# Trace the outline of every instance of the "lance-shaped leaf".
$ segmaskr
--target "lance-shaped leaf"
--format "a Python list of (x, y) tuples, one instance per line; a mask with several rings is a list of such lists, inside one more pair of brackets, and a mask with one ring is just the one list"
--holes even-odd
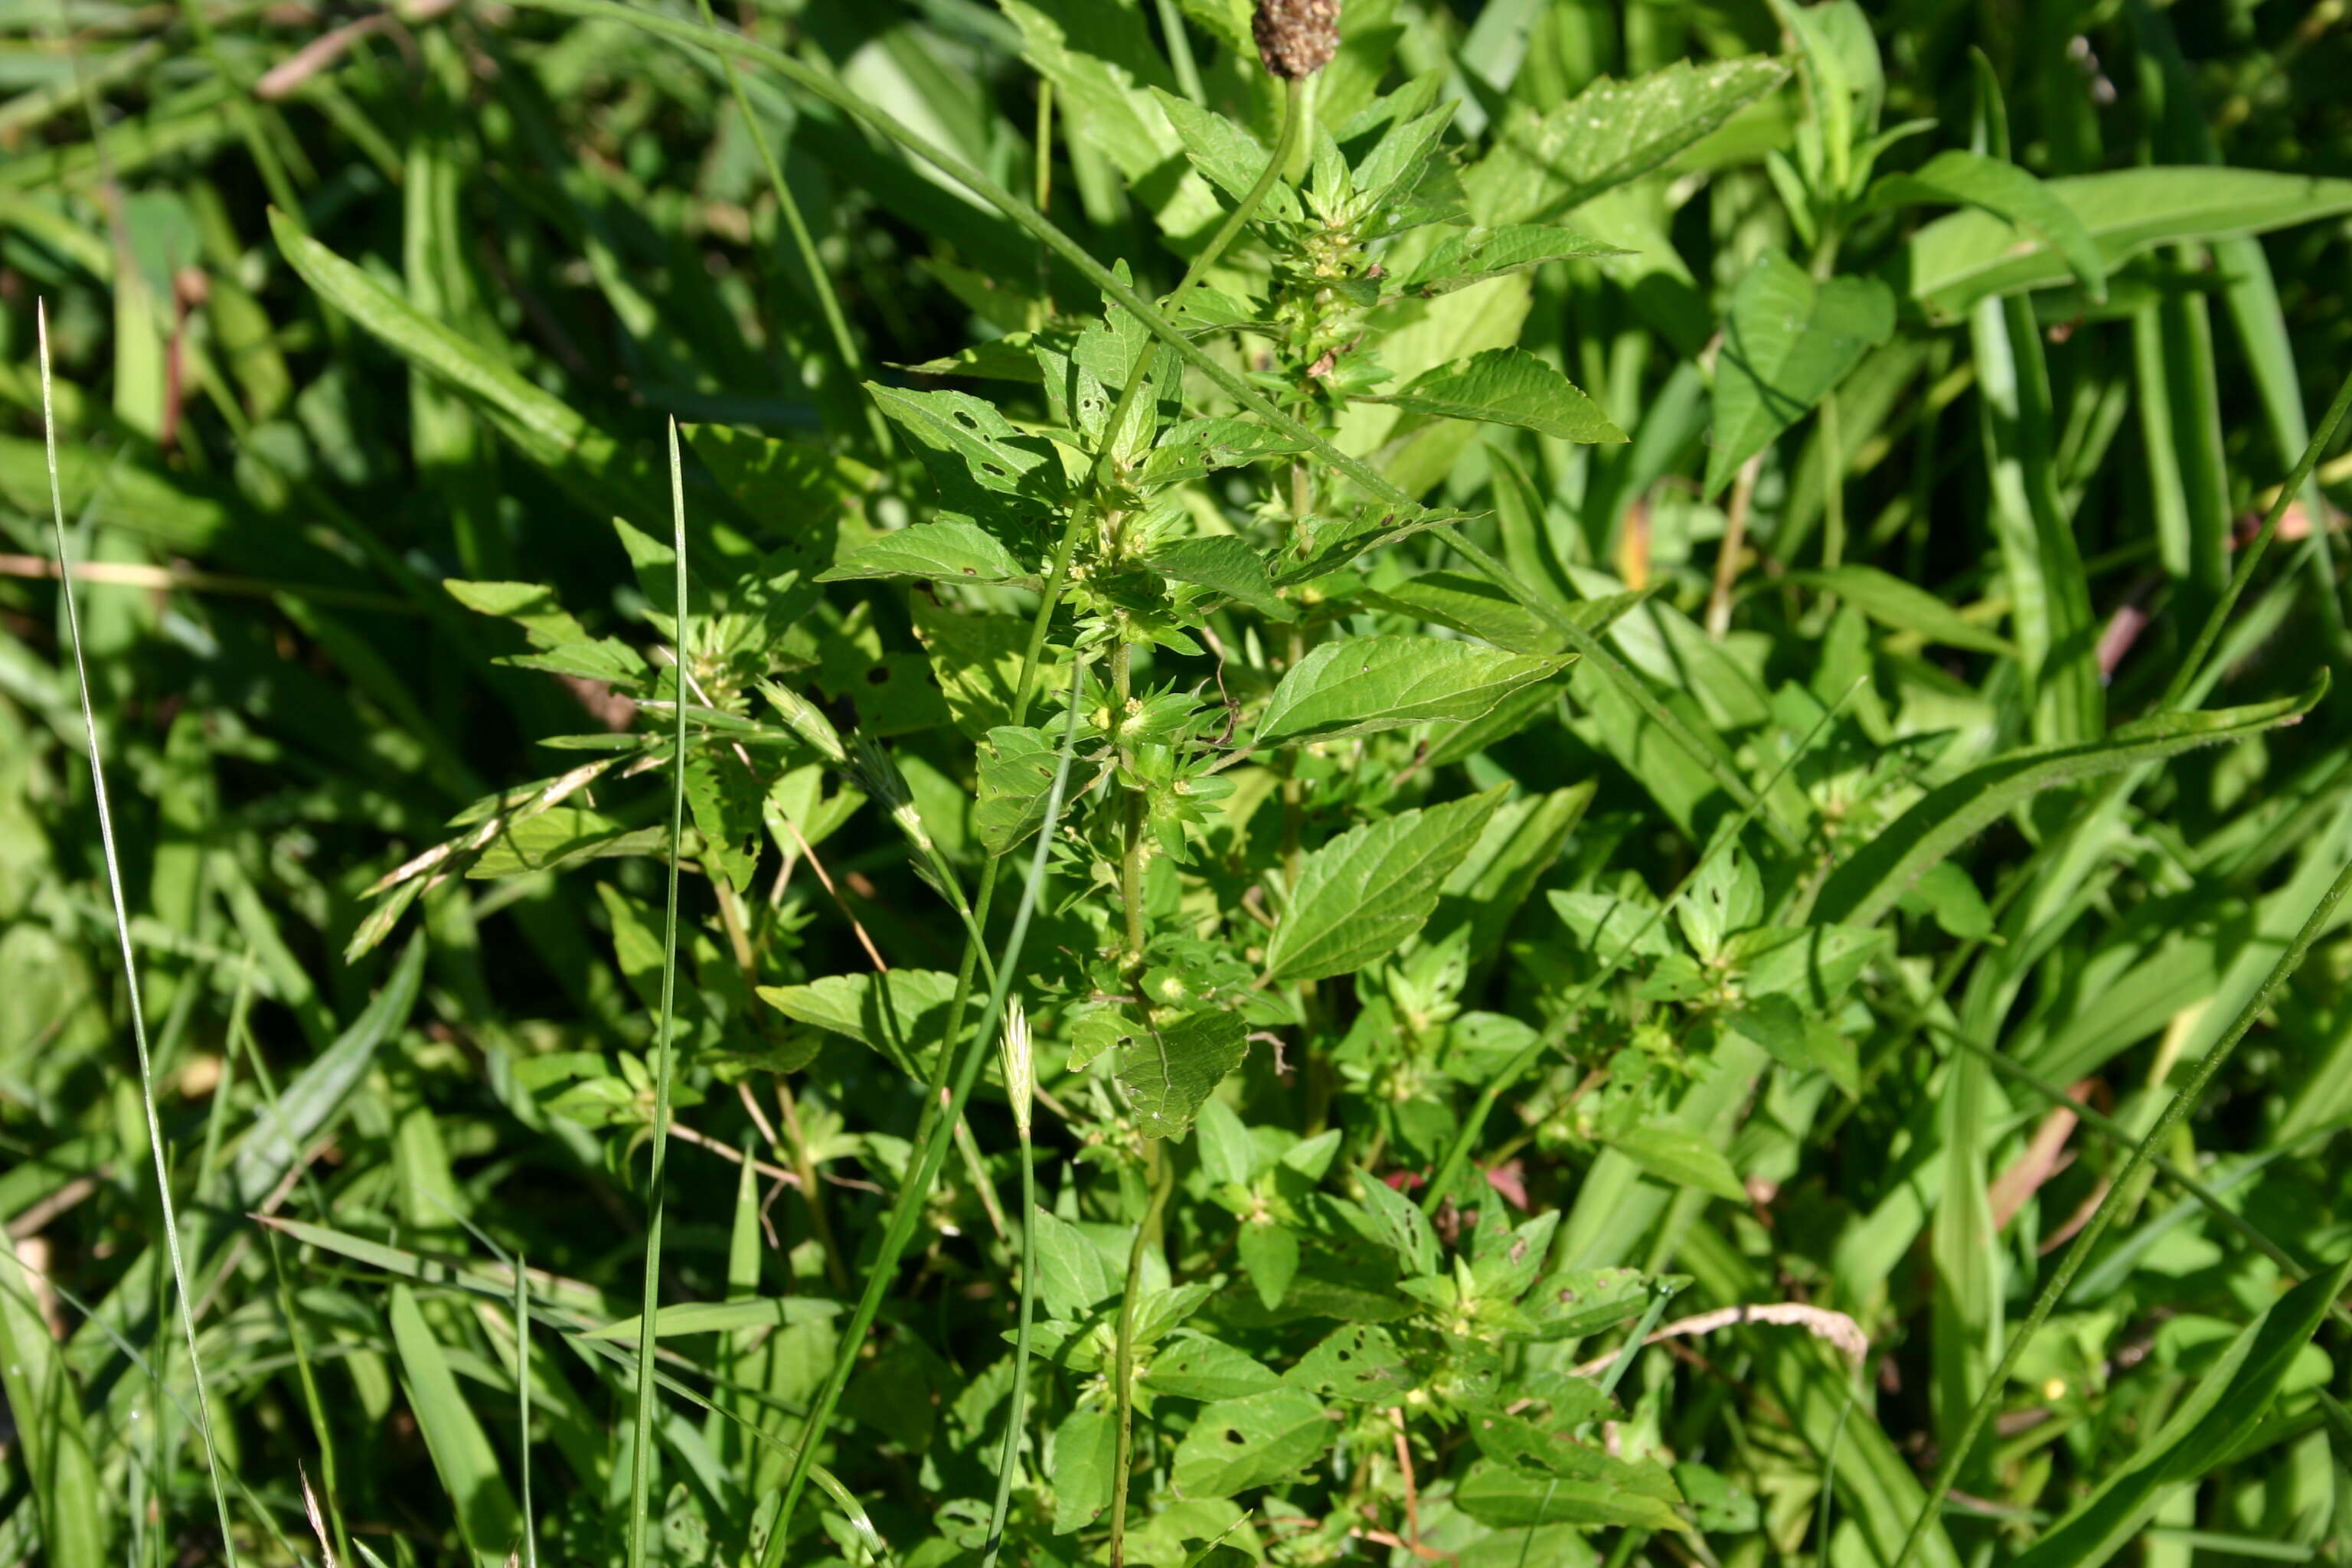
[(1508, 694), (1564, 668), (1565, 659), (1516, 655), (1433, 637), (1379, 636), (1341, 639), (1317, 647), (1285, 677), (1262, 712), (1254, 742), (1260, 749), (1311, 740), (1335, 740), (1426, 721), (1463, 721), (1481, 717)]
[(348, 1029), (313, 1060), (254, 1121), (242, 1144), (234, 1171), (239, 1202), (257, 1207), (291, 1168), (302, 1150), (324, 1128), (371, 1069), (381, 1043), (404, 1026), (421, 987), (426, 942), (416, 937), (404, 952), (383, 988)]
[(899, 530), (847, 552), (815, 580), (824, 582), (897, 577), (1040, 586), (1036, 574), (1027, 572), (999, 540), (968, 519), (951, 517)]
[(1247, 1026), (1239, 1013), (1213, 1010), (1193, 1013), (1171, 1025), (1137, 1026), (1125, 1032), (1118, 1042), (1118, 1081), (1136, 1114), (1139, 1130), (1148, 1138), (1181, 1139), (1190, 1128), (1200, 1108), (1226, 1075), (1240, 1064), (1247, 1049)]
[(1705, 488), (1710, 495), (1722, 488), (1743, 463), (1814, 406), (1851, 371), (1869, 348), (1886, 342), (1894, 328), (1894, 301), (1889, 289), (1875, 280), (1840, 277), (1820, 285), (1777, 249), (1761, 256), (1737, 285), (1727, 319), (1715, 389), (1714, 437)]
[(1869, 207), (1884, 208), (1910, 205), (1955, 205), (1980, 209), (2034, 235), (2055, 251), (2094, 300), (2105, 300), (2105, 262), (2097, 242), (2080, 217), (2041, 179), (2013, 163), (1974, 152), (1949, 150), (1934, 156), (1916, 173), (1892, 174), (1879, 180), (1872, 188)]
[(1429, 808), (1412, 810), (1349, 830), (1304, 858), (1284, 916), (1267, 948), (1268, 978), (1277, 982), (1313, 979), (1352, 972), (1387, 954), (1422, 928), (1434, 910), (1444, 882), (1473, 847), (1504, 793), (1501, 788)]
[(1509, 225), (1454, 235), (1441, 241), (1400, 283), (1402, 292), (1428, 297), (1446, 293), (1550, 260), (1612, 257), (1632, 254), (1570, 229), (1537, 225)]
[(1411, 413), (1518, 426), (1575, 443), (1622, 443), (1628, 438), (1580, 390), (1544, 360), (1522, 349), (1503, 346), (1429, 370), (1397, 393), (1361, 398), (1358, 401), (1384, 403)]
[(2300, 696), (2227, 710), (2163, 714), (2118, 730), (2104, 740), (2083, 745), (2033, 748), (1983, 764), (1926, 795), (1835, 869), (1823, 886), (1813, 910), (1815, 921), (1865, 926), (1877, 922), (1926, 871), (1994, 821), (2041, 790), (2178, 754), (2191, 748), (2243, 738), (2302, 718), (2328, 689), (2326, 670)]
[(1454, 1494), (1456, 1506), (1475, 1519), (1496, 1527), (1521, 1528), (1548, 1524), (1622, 1525), (1655, 1531), (1685, 1528), (1673, 1506), (1678, 1496), (1666, 1471), (1654, 1461), (1621, 1461), (1587, 1449), (1576, 1464), (1562, 1464), (1563, 1472), (1574, 1468), (1585, 1473), (1554, 1473), (1484, 1459), (1475, 1463)]
[(805, 984), (758, 987), (757, 994), (764, 1001), (797, 1021), (857, 1040), (919, 1079), (928, 1076), (928, 1065), (945, 1029), (945, 1013), (955, 986), (953, 975), (925, 970), (898, 969), (887, 972), (887, 997), (868, 973), (827, 976)]

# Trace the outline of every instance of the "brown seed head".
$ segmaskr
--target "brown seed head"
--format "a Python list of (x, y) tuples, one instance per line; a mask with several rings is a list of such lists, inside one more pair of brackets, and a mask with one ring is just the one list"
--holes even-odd
[(1270, 74), (1288, 80), (1308, 77), (1327, 67), (1338, 47), (1340, 0), (1257, 0), (1252, 30), (1264, 65)]

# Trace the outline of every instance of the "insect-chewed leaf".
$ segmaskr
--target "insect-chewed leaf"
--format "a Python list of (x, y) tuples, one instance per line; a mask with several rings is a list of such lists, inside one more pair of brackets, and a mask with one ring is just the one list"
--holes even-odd
[(1022, 432), (991, 404), (969, 395), (949, 391), (911, 392), (869, 384), (867, 389), (886, 414), (908, 432), (950, 506), (974, 512), (990, 506), (987, 496), (1019, 498), (1039, 510), (1061, 492), (1062, 476), (1057, 459), (1045, 441)]
[(1515, 109), (1489, 153), (1465, 177), (1474, 210), (1485, 222), (1540, 221), (1553, 217), (1643, 174), (1708, 134), (1787, 78), (1790, 67), (1776, 58), (1754, 57), (1696, 65), (1682, 61), (1625, 83), (1602, 77), (1567, 102), (1539, 116), (1532, 109)]
[(1266, 950), (1267, 974), (1276, 981), (1313, 979), (1351, 972), (1386, 954), (1423, 927), (1434, 910), (1445, 879), (1468, 853), (1503, 795), (1501, 788), (1430, 808), (1413, 810), (1349, 830), (1305, 858), (1286, 910)]
[(887, 534), (847, 553), (816, 578), (821, 582), (896, 577), (1039, 585), (1035, 574), (1026, 571), (1003, 544), (970, 519), (944, 518)]
[(973, 826), (991, 853), (1002, 856), (1026, 840), (1042, 825), (1058, 756), (1047, 734), (1037, 729), (1001, 726), (989, 731), (986, 744), (978, 752), (978, 794), (972, 815)]
[(1548, 363), (1520, 348), (1495, 348), (1425, 373), (1400, 391), (1363, 400), (1390, 404), (1407, 412), (1518, 426), (1574, 443), (1622, 443), (1628, 438), (1583, 393)]
[(1429, 637), (1374, 636), (1328, 642), (1314, 649), (1284, 677), (1261, 714), (1254, 742), (1259, 749), (1313, 740), (1336, 740), (1427, 721), (1465, 721), (1480, 717), (1514, 691), (1559, 672), (1569, 662), (1564, 658), (1516, 655)]
[(1650, 1285), (1642, 1271), (1627, 1267), (1557, 1273), (1538, 1281), (1520, 1300), (1519, 1309), (1534, 1326), (1515, 1337), (1549, 1341), (1587, 1337), (1638, 1317), (1650, 1301)]
[(1237, 1399), (1281, 1386), (1285, 1381), (1248, 1353), (1221, 1341), (1205, 1336), (1189, 1335), (1171, 1341), (1156, 1353), (1143, 1382), (1157, 1393), (1206, 1401)]
[(1393, 1337), (1377, 1325), (1351, 1323), (1333, 1331), (1298, 1361), (1285, 1375), (1290, 1384), (1350, 1402), (1385, 1408), (1401, 1405), (1420, 1382)]
[(1319, 1399), (1303, 1390), (1287, 1386), (1207, 1405), (1178, 1447), (1173, 1463), (1174, 1489), (1187, 1498), (1220, 1498), (1280, 1479), (1320, 1456), (1337, 1432), (1335, 1418)]
[(1190, 1128), (1201, 1105), (1247, 1052), (1247, 1026), (1239, 1013), (1212, 1010), (1191, 1014), (1171, 1025), (1140, 1027), (1128, 1032), (1118, 1050), (1118, 1080), (1136, 1113), (1139, 1129), (1145, 1137), (1181, 1139)]

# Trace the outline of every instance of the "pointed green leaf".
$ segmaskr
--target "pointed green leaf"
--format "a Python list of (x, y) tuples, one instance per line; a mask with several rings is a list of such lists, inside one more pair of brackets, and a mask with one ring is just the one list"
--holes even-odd
[(1213, 1338), (1189, 1334), (1168, 1342), (1156, 1353), (1143, 1380), (1146, 1385), (1160, 1394), (1206, 1401), (1238, 1399), (1282, 1386), (1284, 1380), (1246, 1352)]
[(429, 1328), (408, 1285), (394, 1286), (388, 1317), (413, 1412), (445, 1493), (454, 1501), (459, 1533), (478, 1568), (499, 1568), (524, 1535), (520, 1514), (499, 1469), (497, 1455), (461, 1393), (445, 1351)]
[(1893, 630), (1916, 634), (1927, 642), (2016, 658), (2018, 650), (2011, 641), (1963, 616), (1937, 596), (1875, 567), (1849, 563), (1833, 568), (1788, 573), (1785, 580), (1805, 584), (1834, 594), (1861, 609), (1870, 618)]
[(1246, 1053), (1248, 1026), (1239, 1013), (1216, 1010), (1192, 1014), (1169, 1026), (1152, 1025), (1129, 1031), (1118, 1049), (1118, 1080), (1135, 1112), (1139, 1129), (1145, 1137), (1181, 1139), (1202, 1103)]
[(1397, 286), (1404, 292), (1431, 298), (1551, 260), (1624, 256), (1632, 253), (1569, 229), (1538, 225), (1507, 225), (1492, 229), (1475, 229), (1444, 238)]
[(1514, 426), (1568, 441), (1582, 443), (1621, 443), (1628, 439), (1580, 389), (1545, 361), (1521, 348), (1494, 348), (1424, 373), (1399, 392), (1359, 399), (1392, 405), (1410, 413)]
[(1056, 1535), (1069, 1533), (1094, 1522), (1109, 1505), (1116, 1458), (1117, 1430), (1115, 1415), (1104, 1409), (1082, 1409), (1072, 1414), (1053, 1432), (1045, 1458), (1054, 1497), (1054, 1531)]
[(1713, 438), (1705, 487), (1709, 495), (1721, 489), (1741, 465), (1820, 402), (1873, 346), (1885, 342), (1894, 331), (1894, 300), (1886, 287), (1874, 279), (1837, 278), (1820, 285), (1776, 249), (1759, 258), (1733, 292), (1717, 370)]
[(1745, 1187), (1727, 1157), (1701, 1133), (1668, 1121), (1651, 1121), (1607, 1137), (1605, 1141), (1646, 1173), (1669, 1184), (1692, 1187), (1735, 1203), (1746, 1202)]
[(2002, 816), (2042, 790), (2174, 755), (2195, 747), (2238, 740), (2301, 719), (2324, 695), (2329, 684), (2324, 669), (2314, 685), (2299, 696), (2229, 710), (2162, 715), (2118, 729), (2104, 740), (2085, 745), (2031, 748), (1984, 764), (1928, 794), (1836, 868), (1823, 886), (1813, 910), (1816, 920), (1861, 926), (1875, 924), (1927, 869)]
[(1433, 637), (1376, 636), (1341, 639), (1318, 646), (1287, 673), (1266, 703), (1253, 742), (1260, 749), (1313, 740), (1336, 740), (1425, 721), (1464, 721), (1480, 717), (1515, 690), (1552, 675), (1566, 665), (1565, 659), (1514, 655)]
[[(2352, 181), (2213, 166), (2154, 166), (2109, 171), (2050, 180), (2045, 188), (2076, 216), (2096, 242), (2108, 271), (2153, 245), (2261, 233), (2352, 213)], [(1908, 243), (1905, 260), (1909, 295), (1940, 315), (1956, 315), (1981, 299), (2062, 283), (2071, 275), (2065, 255), (2045, 237), (1986, 211), (1971, 209), (1945, 216), (1921, 229)]]
[(1003, 544), (971, 520), (950, 517), (902, 529), (850, 552), (815, 579), (820, 582), (898, 577), (1040, 586), (1040, 579), (1024, 569)]
[(870, 974), (831, 975), (805, 984), (758, 987), (758, 996), (792, 1018), (856, 1040), (887, 1058), (916, 1079), (928, 1079), (927, 1063), (936, 1050), (945, 1027), (945, 1013), (956, 986), (953, 975), (925, 970), (898, 969), (887, 972), (887, 1010), (883, 993)]
[(1266, 950), (1266, 973), (1276, 983), (1349, 973), (1387, 954), (1421, 929), (1434, 910), (1444, 882), (1473, 847), (1505, 792), (1501, 788), (1433, 807), (1412, 810), (1351, 829), (1304, 858), (1286, 910)]

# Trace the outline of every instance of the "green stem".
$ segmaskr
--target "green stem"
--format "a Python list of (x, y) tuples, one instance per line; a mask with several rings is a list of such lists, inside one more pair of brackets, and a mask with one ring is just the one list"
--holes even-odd
[[(2352, 883), (2352, 863), (2346, 864), (2294, 940), (2210, 1051), (2202, 1058), (2148, 1132), (2136, 1145), (2043, 1289), (1969, 1412), (1959, 1436), (1945, 1455), (1892, 1568), (1908, 1568), (1946, 1496), (2006, 1390), (2014, 1367), (2071, 1285), (2114, 1216), (2119, 1197), (2133, 1188), (2135, 1179), (2203, 1095), (2215, 1075), (2328, 925)], [(2330, 431), (2352, 397), (2350, 380), (2326, 421)]]
[(630, 1487), (628, 1560), (633, 1568), (645, 1563), (652, 1458), (659, 1279), (665, 1215), (665, 1174), (672, 1097), (680, 847), (683, 830), (687, 752), (689, 607), (682, 469), (676, 418), (667, 426), (673, 504), (676, 681), (677, 700), (672, 765), (673, 781), (660, 1007), (655, 1050), (655, 1101), (648, 1180), (648, 1226), (645, 1249)]
[[(911, 1234), (914, 1217), (943, 1158), (950, 1128), (978, 1073), (1007, 979), (1013, 973), (1059, 808), (1055, 804), (1039, 837), (1037, 856), (1003, 962), (996, 967), (989, 1015), (966, 1046), (952, 1094), (947, 1081), (954, 1043), (964, 1038), (962, 1028), (980, 955), (977, 934), (968, 937), (948, 1012), (939, 1068), (927, 1089), (914, 1140), (920, 1152), (895, 1196), (891, 1218), (826, 1383), (812, 1403), (776, 1521), (760, 1558), (763, 1568), (774, 1568), (820, 1439)], [(1074, 509), (1059, 540), (1045, 589), (1034, 616), (1011, 710), (1012, 724), (1024, 722), (1035, 685), (1051, 622), (1067, 581), (1076, 545), (1092, 521), (1118, 435), (1146, 379), (1147, 355), (1139, 358), (1110, 418), (1090, 491)], [(1175, 305), (1209, 270), (1252, 216), (1278, 174), (1279, 152), (1255, 184), (1190, 267), (1171, 300)], [(722, 32), (713, 35), (793, 79), (822, 80), (794, 60)], [(973, 900), (973, 932), (984, 931), (1004, 857), (995, 857), (985, 864)], [(1075, 732), (1085, 660), (1075, 665), (1068, 721)], [(1296, 92), (1285, 122), (1283, 147), (1297, 134)], [(624, 13), (656, 31), (677, 35), (657, 18)], [(684, 40), (709, 47), (710, 38), (698, 34)], [(1058, 777), (1052, 801), (1058, 802), (1062, 783)], [(603, 0), (576, 0), (592, 7)], [(1039, 218), (1043, 229), (1060, 234)]]
[(1846, 461), (1841, 440), (1840, 415), (1835, 392), (1825, 395), (1820, 407), (1820, 432), (1824, 459), (1823, 491), (1824, 538), (1822, 557), (1824, 567), (1833, 570), (1842, 564), (1846, 544), (1846, 525), (1843, 491)]
[[(950, 1141), (944, 1132), (960, 1118), (987, 1054), (986, 1047), (1003, 1016), (1011, 975), (1017, 973), (1031, 922), (1045, 883), (1053, 843), (1065, 807), (1087, 666), (1084, 655), (1074, 660), (1062, 747), (1025, 882), (988, 1002), (941, 1106), (936, 1094), (926, 1099), (929, 1134), (918, 1140), (920, 1151), (900, 1184), (877, 1255), (825, 1384), (809, 1405), (778, 1514), (759, 1557), (762, 1568), (777, 1568), (798, 1500), (814, 1465), (816, 1447), (855, 1364), (860, 1349), (941, 1167)], [(968, 951), (960, 992), (967, 983), (974, 961)], [(958, 1038), (952, 1004), (947, 1042)], [(1005, 858), (991, 860), (991, 874)], [(984, 886), (992, 889), (993, 875), (988, 875)], [(949, 1052), (942, 1045), (942, 1066)]]
[(1157, 0), (1157, 6), (1168, 53), (1180, 90), (1186, 99), (1196, 105), (1205, 105), (1206, 100), (1192, 46), (1176, 0)]
[[(842, 369), (851, 384), (847, 395), (862, 405), (876, 451), (887, 459), (895, 450), (887, 422), (869, 399), (858, 398), (855, 387), (864, 380), (863, 360), (832, 281), (799, 205), (782, 174), (766, 134), (747, 99), (731, 52), (718, 50), (730, 92), (750, 134), (803, 266), (809, 276)], [(709, 0), (697, 0), (704, 26), (715, 34), (719, 31)]]
[(1150, 1200), (1130, 1247), (1117, 1331), (1114, 1382), (1117, 1415), (1112, 1505), (1108, 1547), (1110, 1568), (1124, 1568), (1129, 1486), (1133, 1461), (1134, 1330), (1146, 1249), (1159, 1242), (1165, 1205), (1172, 1186), (1172, 1165), (1159, 1140), (1150, 1140), (1143, 1145), (1146, 1172), (1151, 1184)]
[(1033, 1320), (1038, 1282), (1034, 1143), (1026, 1126), (1018, 1132), (1023, 1205), (1021, 1228), (1022, 1272), (1012, 1391), (1005, 1435), (999, 1463), (997, 1487), (982, 1568), (995, 1568), (1009, 1512), (1012, 1480), (1024, 1428)]

